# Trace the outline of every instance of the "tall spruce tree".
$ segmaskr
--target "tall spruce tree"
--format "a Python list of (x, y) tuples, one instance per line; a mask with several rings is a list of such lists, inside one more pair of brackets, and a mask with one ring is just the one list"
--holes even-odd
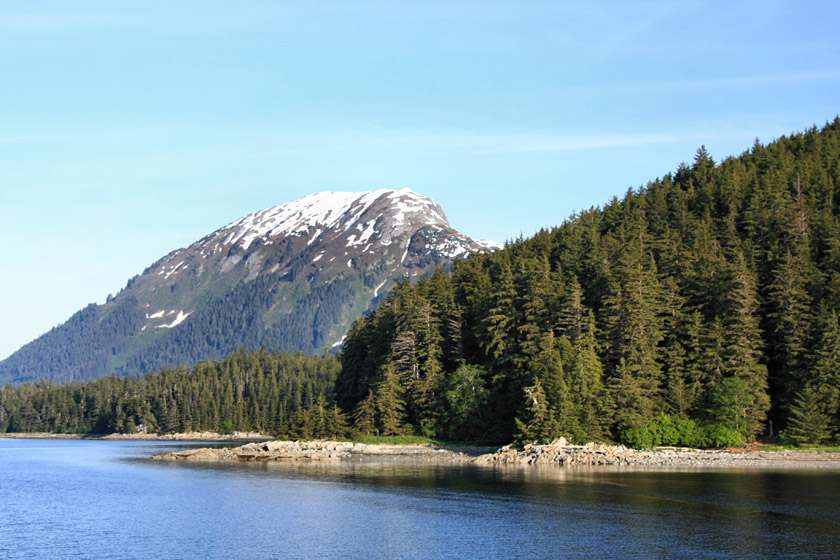
[(745, 384), (721, 383), (717, 391), (733, 390), (738, 393), (737, 398), (739, 405), (743, 404), (743, 412), (737, 413), (743, 417), (744, 423), (738, 422), (739, 427), (748, 438), (753, 438), (760, 432), (770, 405), (767, 380), (767, 367), (761, 362), (763, 357), (762, 348), (763, 343), (758, 323), (755, 281), (742, 253), (738, 252), (731, 270), (730, 288), (727, 299), (726, 317), (723, 325), (725, 345), (723, 351), (723, 374), (725, 378), (737, 378), (743, 380)]
[(391, 364), (387, 364), (383, 367), (382, 378), (377, 388), (375, 398), (380, 434), (386, 436), (399, 435), (403, 433), (404, 427), (405, 402), (403, 398), (404, 390), (400, 383), (399, 377), (395, 367)]
[(771, 330), (769, 341), (773, 346), (775, 373), (772, 380), (774, 388), (779, 396), (780, 405), (785, 412), (789, 408), (796, 392), (800, 391), (805, 384), (807, 375), (810, 326), (813, 321), (811, 310), (812, 302), (806, 284), (807, 266), (788, 249), (775, 269), (773, 281), (769, 288), (768, 298), (771, 310), (767, 315)]
[(791, 407), (791, 412), (788, 423), (784, 433), (784, 440), (798, 445), (815, 444), (820, 444), (829, 439), (831, 433), (830, 426), (830, 418), (824, 412), (820, 402), (820, 397), (816, 389), (807, 384), (802, 390), (797, 392)]
[(617, 406), (615, 418), (619, 425), (633, 426), (653, 420), (661, 407), (658, 393), (662, 379), (661, 350), (659, 345), (663, 338), (663, 292), (647, 236), (641, 225), (634, 223), (635, 227), (624, 245), (614, 269), (609, 295), (604, 302), (605, 320), (609, 349), (607, 355), (611, 371), (609, 384), (613, 400)]

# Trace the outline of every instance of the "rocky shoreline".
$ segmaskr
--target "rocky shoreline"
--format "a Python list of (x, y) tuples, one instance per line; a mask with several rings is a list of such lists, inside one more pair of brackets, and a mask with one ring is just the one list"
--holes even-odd
[(753, 468), (776, 469), (840, 469), (840, 454), (832, 453), (802, 452), (709, 450), (668, 449), (638, 450), (592, 443), (582, 446), (569, 445), (562, 439), (547, 445), (527, 445), (523, 448), (507, 446), (498, 449), (481, 447), (458, 447), (448, 448), (425, 445), (369, 445), (357, 443), (329, 441), (279, 441), (255, 442), (233, 448), (201, 448), (156, 455), (151, 458), (159, 460), (209, 462), (348, 461), (375, 461), (450, 464), (471, 464), (491, 466), (539, 465), (565, 467), (595, 467), (604, 466), (646, 468), (701, 468), (724, 469)]

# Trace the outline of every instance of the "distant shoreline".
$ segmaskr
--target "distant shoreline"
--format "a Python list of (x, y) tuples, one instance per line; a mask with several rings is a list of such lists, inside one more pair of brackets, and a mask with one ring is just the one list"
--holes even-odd
[(173, 441), (242, 442), (267, 441), (275, 439), (271, 436), (257, 433), (241, 432), (225, 435), (212, 432), (194, 432), (166, 434), (66, 434), (43, 432), (34, 432), (32, 433), (0, 433), (0, 438), (17, 439), (56, 439), (89, 440), (121, 440), (130, 441), (134, 440), (145, 441)]
[(493, 466), (587, 467), (673, 468), (790, 470), (795, 469), (840, 471), (840, 454), (815, 451), (707, 450), (662, 448), (641, 450), (609, 445), (589, 444), (582, 446), (559, 444), (493, 447), (471, 447), (393, 444), (369, 444), (329, 441), (278, 441), (266, 434), (242, 432), (226, 435), (210, 432), (189, 432), (170, 434), (66, 434), (44, 433), (0, 433), (0, 438), (19, 439), (102, 440), (129, 441), (213, 442), (246, 443), (237, 447), (195, 449), (156, 455), (152, 459), (197, 462), (373, 461), (410, 463), (469, 464)]
[(726, 470), (732, 469), (790, 470), (797, 469), (820, 470), (840, 470), (840, 454), (802, 451), (749, 451), (715, 450), (663, 449), (636, 450), (623, 447), (594, 444), (579, 446), (564, 444), (528, 445), (523, 448), (508, 446), (500, 448), (458, 447), (442, 447), (423, 445), (366, 444), (330, 441), (270, 441), (248, 444), (233, 448), (202, 448), (155, 455), (153, 459), (175, 461), (206, 462), (278, 462), (347, 461), (454, 464), (472, 464), (496, 467), (519, 466), (558, 467), (604, 467), (698, 469)]

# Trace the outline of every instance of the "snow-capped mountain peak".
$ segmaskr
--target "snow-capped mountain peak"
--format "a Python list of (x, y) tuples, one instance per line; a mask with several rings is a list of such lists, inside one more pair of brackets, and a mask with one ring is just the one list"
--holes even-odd
[(221, 231), (228, 234), (222, 242), (226, 245), (241, 243), (242, 248), (247, 250), (255, 240), (283, 236), (312, 234), (317, 237), (324, 230), (348, 231), (378, 202), (392, 211), (392, 223), (397, 226), (405, 224), (411, 216), (417, 216), (431, 224), (449, 227), (449, 223), (440, 207), (430, 198), (417, 194), (409, 189), (393, 190), (381, 189), (362, 192), (338, 192), (326, 191), (305, 196), (296, 200), (248, 215), (224, 227)]

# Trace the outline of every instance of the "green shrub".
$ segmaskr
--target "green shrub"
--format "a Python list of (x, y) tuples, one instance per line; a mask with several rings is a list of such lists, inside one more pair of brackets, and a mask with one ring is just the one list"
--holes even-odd
[(620, 430), (618, 436), (619, 442), (629, 447), (636, 448), (648, 448), (663, 445), (667, 446), (701, 448), (710, 447), (729, 447), (743, 445), (745, 440), (744, 435), (736, 430), (719, 424), (699, 425), (694, 419), (662, 413), (654, 420), (642, 426), (628, 426)]
[(700, 448), (708, 446), (708, 438), (705, 430), (692, 419), (677, 416), (673, 418), (675, 428), (679, 434), (679, 445), (685, 447)]
[(710, 424), (706, 427), (707, 437), (706, 445), (710, 447), (720, 448), (721, 447), (735, 447), (745, 445), (745, 439), (744, 434), (737, 430), (720, 424)]
[(677, 424), (678, 417), (674, 417), (666, 414), (661, 414), (654, 422), (655, 431), (657, 436), (655, 445), (661, 445), (674, 446), (683, 445), (682, 440), (682, 435)]
[(365, 435), (358, 439), (356, 442), (371, 445), (380, 444), (403, 445), (446, 445), (446, 442), (422, 436), (408, 435), (384, 436), (379, 436)]
[(220, 423), (219, 433), (223, 435), (230, 435), (234, 433), (234, 427), (233, 420), (229, 418), (224, 418)]
[(619, 434), (619, 439), (621, 443), (628, 447), (635, 448), (649, 448), (655, 446), (658, 439), (648, 426), (639, 427), (635, 426), (629, 426), (622, 429)]

